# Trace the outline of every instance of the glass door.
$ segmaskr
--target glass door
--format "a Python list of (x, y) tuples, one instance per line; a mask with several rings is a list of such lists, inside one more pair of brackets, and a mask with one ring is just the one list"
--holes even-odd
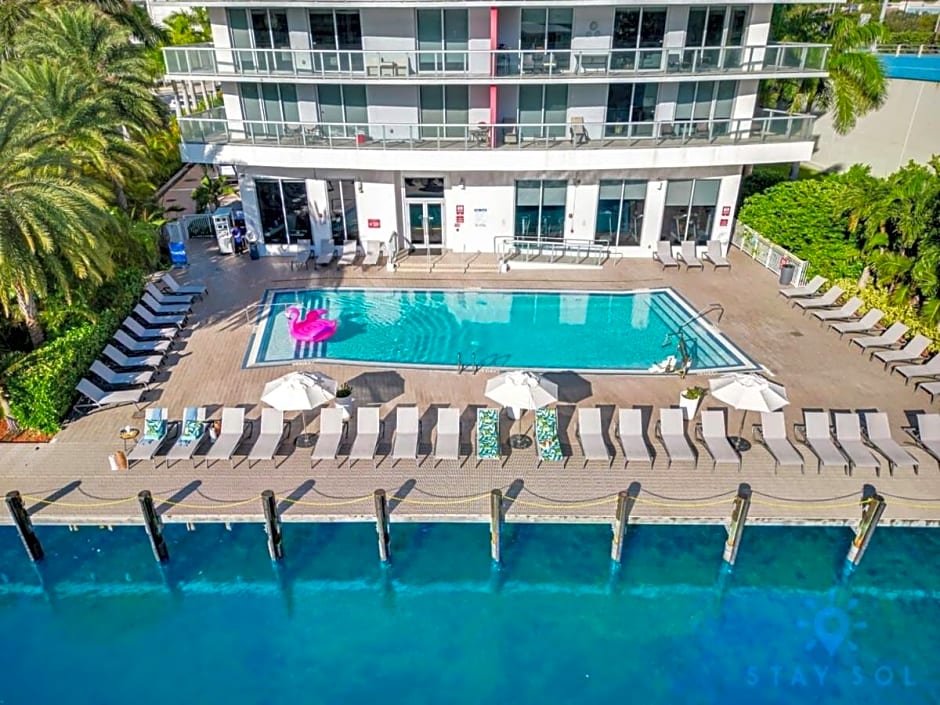
[(443, 204), (439, 201), (425, 201), (421, 202), (409, 201), (408, 206), (409, 237), (412, 247), (417, 249), (438, 248), (443, 245)]

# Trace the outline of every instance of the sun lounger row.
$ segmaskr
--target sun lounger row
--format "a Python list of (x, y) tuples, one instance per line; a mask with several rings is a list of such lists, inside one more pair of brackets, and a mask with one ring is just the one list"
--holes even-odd
[(699, 259), (697, 246), (695, 241), (688, 240), (681, 243), (679, 252), (674, 255), (672, 243), (667, 240), (660, 240), (657, 244), (657, 250), (653, 254), (653, 259), (659, 262), (664, 270), (669, 267), (680, 268), (680, 262), (685, 264), (687, 270), (693, 268), (705, 269), (703, 260), (712, 264), (714, 269), (731, 267), (730, 261), (724, 256), (721, 242), (717, 240), (709, 240), (706, 244), (706, 251)]

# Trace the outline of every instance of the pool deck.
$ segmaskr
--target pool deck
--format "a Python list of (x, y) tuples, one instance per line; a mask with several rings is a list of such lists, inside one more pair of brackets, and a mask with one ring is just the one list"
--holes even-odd
[[(350, 381), (359, 404), (380, 404), (386, 425), (377, 463), (324, 462), (311, 469), (308, 449), (293, 446), (301, 424), (298, 414), (275, 462), (247, 466), (247, 442), (237, 451), (233, 468), (226, 462), (199, 465), (138, 463), (127, 472), (110, 472), (107, 455), (123, 448), (117, 430), (126, 424), (143, 426), (132, 405), (99, 411), (70, 422), (51, 444), (0, 444), (0, 491), (20, 490), (36, 524), (140, 524), (137, 491), (149, 489), (165, 522), (255, 522), (263, 519), (259, 492), (269, 489), (276, 493), (283, 521), (373, 521), (372, 491), (381, 487), (389, 493), (392, 521), (488, 521), (490, 489), (499, 488), (506, 494), (506, 521), (607, 523), (613, 516), (617, 493), (638, 482), (639, 492), (631, 523), (726, 523), (739, 483), (748, 482), (754, 491), (749, 522), (774, 524), (854, 525), (862, 515), (858, 502), (866, 484), (874, 485), (887, 501), (883, 525), (940, 525), (940, 471), (936, 462), (912, 446), (906, 446), (921, 462), (918, 476), (908, 470), (856, 471), (852, 477), (826, 468), (820, 475), (806, 446), (796, 445), (807, 461), (805, 475), (789, 469), (774, 473), (772, 459), (759, 445), (744, 454), (743, 469), (712, 469), (708, 454), (698, 442), (699, 467), (678, 463), (667, 469), (666, 456), (650, 434), (657, 457), (654, 467), (623, 467), (613, 421), (617, 407), (641, 406), (653, 411), (677, 404), (680, 389), (707, 379), (558, 373), (561, 400), (558, 406), (563, 449), (570, 458), (565, 467), (536, 466), (535, 449), (512, 450), (505, 446), (511, 423), (503, 419), (504, 463), (449, 462), (397, 463), (388, 458), (396, 406), (417, 404), (422, 411), (422, 453), (430, 452), (435, 416), (432, 406), (462, 407), (464, 452), (469, 452), (474, 407), (489, 405), (482, 392), (490, 373), (312, 364), (242, 369), (256, 305), (266, 289), (345, 285), (349, 286), (623, 290), (671, 285), (698, 309), (719, 302), (727, 310), (718, 328), (789, 391), (787, 417), (792, 429), (805, 409), (887, 411), (897, 440), (907, 440), (901, 429), (913, 413), (938, 410), (925, 393), (918, 392), (806, 316), (789, 307), (777, 293), (776, 277), (734, 250), (732, 271), (662, 271), (653, 261), (624, 259), (597, 269), (521, 270), (498, 274), (493, 256), (478, 256), (465, 274), (462, 257), (448, 256), (428, 275), (423, 257), (390, 274), (380, 267), (364, 272), (359, 268), (291, 271), (287, 258), (250, 259), (217, 254), (206, 242), (193, 241), (190, 248), (193, 264), (181, 279), (207, 281), (211, 294), (199, 303), (153, 389), (145, 397), (148, 404), (169, 407), (170, 418), (180, 418), (184, 406), (206, 405), (210, 419), (219, 417), (223, 406), (243, 406), (249, 419), (258, 419), (263, 384), (291, 369), (317, 369), (341, 381)], [(612, 468), (584, 464), (572, 419), (576, 407), (600, 405), (615, 458)], [(742, 414), (729, 410), (729, 429), (737, 430)], [(311, 433), (318, 429), (318, 412), (307, 413)], [(759, 418), (750, 415), (744, 436)], [(525, 429), (531, 425), (531, 412), (521, 420)], [(704, 407), (725, 408), (706, 398)], [(11, 521), (4, 510), (0, 523)]]

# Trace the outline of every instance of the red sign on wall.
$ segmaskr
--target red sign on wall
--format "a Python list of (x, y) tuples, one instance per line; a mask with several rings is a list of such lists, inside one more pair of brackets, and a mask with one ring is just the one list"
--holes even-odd
[(462, 205), (457, 205), (456, 208), (456, 214), (459, 216), (463, 215), (465, 211), (464, 210), (464, 206)]
[(730, 206), (726, 206), (722, 208), (721, 216), (730, 216), (731, 211), (731, 207)]
[(727, 226), (729, 221), (725, 218), (721, 218), (723, 219), (720, 219), (720, 226), (723, 227)]
[(367, 223), (369, 228), (376, 229), (381, 227), (381, 223), (380, 219), (368, 219)]

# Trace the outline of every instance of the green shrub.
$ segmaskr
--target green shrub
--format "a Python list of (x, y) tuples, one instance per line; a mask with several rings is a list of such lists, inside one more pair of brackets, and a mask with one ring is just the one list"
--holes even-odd
[(937, 326), (925, 321), (913, 304), (898, 304), (893, 302), (890, 293), (887, 289), (875, 286), (868, 286), (860, 290), (856, 280), (845, 279), (833, 282), (846, 291), (846, 297), (857, 296), (863, 301), (863, 313), (875, 307), (885, 313), (885, 321), (903, 323), (909, 327), (908, 337), (918, 334), (924, 335), (934, 341), (929, 349), (934, 352), (940, 351), (940, 341), (937, 341)]

